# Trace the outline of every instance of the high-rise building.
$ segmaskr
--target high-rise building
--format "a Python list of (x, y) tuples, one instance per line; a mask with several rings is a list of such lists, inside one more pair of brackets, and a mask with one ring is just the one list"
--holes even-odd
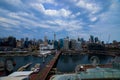
[(48, 43), (47, 36), (44, 36), (44, 45), (48, 45)]
[(21, 38), (21, 48), (24, 48), (24, 38)]
[(80, 40), (81, 44), (85, 44), (85, 42), (84, 38), (80, 38)]
[(81, 50), (82, 49), (81, 42), (80, 41), (76, 41), (76, 46), (75, 50)]
[(56, 39), (56, 34), (54, 32), (54, 42)]
[(12, 36), (9, 36), (8, 39), (8, 45), (11, 47), (16, 47), (16, 38)]
[(76, 40), (75, 39), (71, 39), (71, 49), (75, 49), (76, 47)]
[(99, 40), (98, 37), (95, 37), (95, 42), (96, 44)]
[(21, 48), (22, 46), (22, 42), (19, 40), (16, 41), (16, 46), (17, 48)]
[(54, 43), (54, 49), (58, 49), (58, 41), (55, 40)]
[(58, 45), (60, 49), (62, 49), (64, 44), (64, 40), (63, 39), (59, 39), (59, 45)]
[(24, 43), (24, 47), (27, 48), (28, 48), (29, 44), (28, 38), (26, 38)]
[(64, 50), (68, 50), (69, 48), (69, 40), (70, 39), (66, 38), (64, 40), (64, 47), (63, 45)]
[(94, 36), (92, 35), (90, 35), (90, 40), (89, 38), (90, 43), (94, 43)]

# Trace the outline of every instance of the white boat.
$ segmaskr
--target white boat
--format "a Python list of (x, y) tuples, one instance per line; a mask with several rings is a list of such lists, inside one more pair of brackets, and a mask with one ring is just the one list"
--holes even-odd
[(32, 72), (34, 71), (16, 71), (18, 72), (14, 72), (9, 75), (4, 77), (0, 77), (0, 80), (29, 80), (30, 78), (30, 74), (34, 73)]
[(31, 62), (19, 68), (17, 71), (23, 71), (31, 65), (32, 63)]
[(32, 70), (35, 74), (36, 73), (40, 71), (40, 64), (38, 63), (36, 64), (35, 65), (35, 66), (31, 68), (31, 72)]

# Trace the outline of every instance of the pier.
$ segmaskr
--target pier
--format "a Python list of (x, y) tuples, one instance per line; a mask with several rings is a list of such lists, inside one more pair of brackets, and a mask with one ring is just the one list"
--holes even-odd
[(58, 59), (59, 55), (60, 57), (61, 52), (60, 51), (56, 52), (56, 53), (52, 60), (43, 68), (40, 72), (31, 74), (30, 79), (31, 80), (46, 80), (47, 77), (50, 71), (51, 70)]

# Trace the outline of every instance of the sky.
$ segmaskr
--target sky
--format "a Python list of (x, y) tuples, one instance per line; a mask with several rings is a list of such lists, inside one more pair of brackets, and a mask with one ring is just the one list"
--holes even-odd
[(14, 36), (17, 38), (23, 38), (28, 37), (30, 38), (43, 39), (45, 35), (46, 37), (47, 35), (48, 39), (53, 39), (54, 34), (55, 32), (56, 36), (57, 39), (64, 38), (67, 36), (69, 36), (71, 38), (76, 39), (79, 37), (88, 40), (89, 36), (91, 35), (99, 37), (99, 39), (108, 42), (106, 41), (110, 41), (115, 40), (120, 41), (120, 0), (0, 0), (0, 37)]

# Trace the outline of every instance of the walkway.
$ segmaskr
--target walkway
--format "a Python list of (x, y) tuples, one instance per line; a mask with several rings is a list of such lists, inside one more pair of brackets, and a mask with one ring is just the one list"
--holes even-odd
[(54, 58), (46, 65), (44, 69), (43, 69), (38, 73), (33, 74), (30, 76), (30, 80), (45, 80), (46, 79), (48, 74), (53, 67), (57, 60), (61, 52), (59, 51), (58, 51), (55, 56), (56, 57), (52, 57)]

